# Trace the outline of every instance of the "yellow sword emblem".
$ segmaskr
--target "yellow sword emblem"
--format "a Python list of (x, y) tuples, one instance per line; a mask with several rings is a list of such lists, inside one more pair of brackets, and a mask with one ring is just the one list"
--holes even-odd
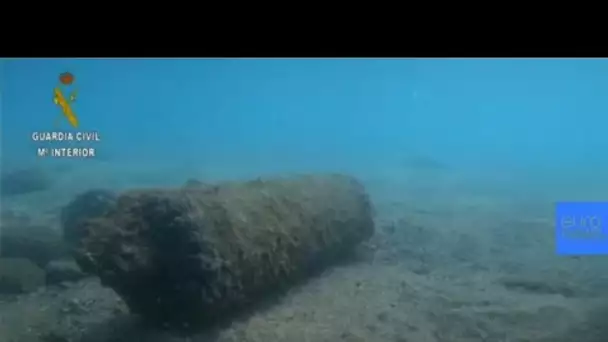
[(79, 124), (78, 119), (72, 109), (70, 104), (75, 101), (76, 97), (76, 92), (74, 92), (70, 95), (69, 99), (66, 99), (60, 89), (57, 86), (54, 90), (54, 95), (53, 102), (61, 108), (64, 115), (68, 120), (73, 127), (77, 128)]

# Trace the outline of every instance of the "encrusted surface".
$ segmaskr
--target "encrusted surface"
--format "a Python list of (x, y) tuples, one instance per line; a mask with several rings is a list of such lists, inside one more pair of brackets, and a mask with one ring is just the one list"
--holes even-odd
[(80, 265), (87, 271), (97, 273), (104, 283), (117, 291), (133, 311), (159, 322), (189, 324), (216, 318), (234, 307), (255, 301), (262, 293), (290, 283), (315, 268), (321, 268), (373, 234), (373, 222), (369, 200), (363, 188), (355, 179), (340, 175), (312, 176), (223, 184), (213, 187), (189, 187), (172, 190), (148, 190), (127, 192), (119, 197), (114, 207), (104, 215), (84, 221), (81, 225), (82, 238), (73, 246)]

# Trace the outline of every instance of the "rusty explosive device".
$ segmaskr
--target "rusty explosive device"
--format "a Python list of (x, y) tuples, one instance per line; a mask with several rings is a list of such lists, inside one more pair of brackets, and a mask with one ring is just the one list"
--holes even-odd
[(153, 322), (168, 325), (194, 325), (219, 318), (239, 307), (254, 303), (264, 294), (308, 275), (314, 270), (330, 264), (373, 235), (374, 226), (370, 201), (362, 184), (354, 178), (344, 175), (310, 175), (304, 176), (194, 186), (172, 189), (133, 190), (114, 196), (107, 192), (86, 193), (73, 200), (63, 211), (64, 237), (83, 271), (98, 275), (103, 283), (113, 289), (124, 299), (131, 311)]

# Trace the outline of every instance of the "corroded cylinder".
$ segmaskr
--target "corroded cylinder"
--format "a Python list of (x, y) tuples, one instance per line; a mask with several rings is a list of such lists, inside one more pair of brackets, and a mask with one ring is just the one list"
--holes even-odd
[(125, 301), (132, 311), (154, 322), (166, 325), (194, 325), (224, 316), (234, 309), (257, 301), (262, 295), (310, 274), (313, 270), (322, 268), (344, 255), (373, 234), (374, 227), (369, 199), (362, 185), (356, 179), (342, 175), (322, 175), (228, 183), (212, 186), (205, 185), (171, 189), (129, 191), (118, 196), (110, 206), (106, 200), (107, 211), (86, 219), (70, 220), (69, 216), (83, 216), (73, 209), (91, 207), (80, 202), (88, 196), (77, 197), (65, 210), (71, 238), (67, 239), (80, 266), (85, 271), (98, 274), (104, 284), (114, 289)]

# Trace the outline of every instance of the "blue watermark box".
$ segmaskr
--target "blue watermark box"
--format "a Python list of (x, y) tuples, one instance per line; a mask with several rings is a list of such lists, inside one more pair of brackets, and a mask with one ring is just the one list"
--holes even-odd
[(608, 254), (608, 202), (561, 202), (556, 204), (555, 212), (556, 226), (556, 250), (558, 254), (565, 255), (599, 255)]

